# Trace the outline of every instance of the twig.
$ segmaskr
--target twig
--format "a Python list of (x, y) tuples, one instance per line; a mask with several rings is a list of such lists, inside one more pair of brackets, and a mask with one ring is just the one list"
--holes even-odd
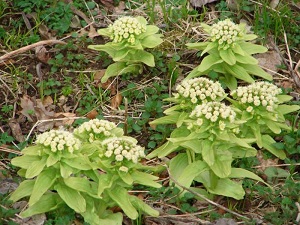
[(275, 165), (261, 166), (255, 166), (251, 168), (255, 168), (270, 167), (277, 167), (292, 166), (299, 166), (300, 164), (300, 163), (297, 163), (293, 164), (281, 164)]
[(184, 186), (179, 183), (172, 177), (168, 168), (167, 168), (170, 179), (177, 185), (187, 191), (203, 199), (208, 202), (208, 203), (217, 207), (225, 211), (241, 218), (248, 221), (251, 221), (251, 219), (238, 213), (231, 210), (211, 200), (207, 198), (203, 195), (196, 192)]
[(0, 56), (0, 63), (3, 62), (8, 59), (12, 57), (16, 56), (29, 50), (38, 46), (44, 45), (61, 44), (66, 44), (65, 42), (58, 40), (43, 40), (45, 41), (40, 41), (36, 43), (26, 46), (22, 47), (18, 49), (8, 53), (2, 56)]
[(36, 127), (41, 124), (45, 122), (51, 122), (64, 120), (81, 119), (86, 117), (66, 117), (64, 118), (58, 118), (52, 119), (38, 120), (31, 129), (29, 133), (26, 138), (26, 142), (28, 140), (31, 135), (31, 134), (35, 128)]

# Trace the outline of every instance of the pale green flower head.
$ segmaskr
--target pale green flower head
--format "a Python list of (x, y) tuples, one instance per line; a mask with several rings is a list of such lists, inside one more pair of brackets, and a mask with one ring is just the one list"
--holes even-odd
[(141, 23), (135, 18), (127, 16), (120, 18), (113, 23), (113, 24), (109, 26), (109, 31), (111, 34), (110, 38), (116, 43), (124, 41), (129, 43), (134, 45), (136, 38), (137, 40), (137, 36), (145, 32), (146, 32), (146, 25)]
[(217, 23), (212, 25), (210, 32), (211, 40), (213, 42), (219, 43), (218, 44), (220, 49), (225, 49), (225, 50), (231, 47), (235, 42), (238, 38), (241, 31), (239, 26), (231, 21), (230, 19), (225, 19), (224, 21), (220, 21)]
[(190, 118), (194, 120), (194, 122), (189, 122), (188, 126), (188, 130), (189, 129), (200, 127), (204, 125), (207, 126), (211, 126), (218, 127), (221, 131), (224, 130), (229, 123), (234, 123), (235, 121), (236, 114), (233, 109), (229, 106), (227, 106), (223, 103), (219, 102), (209, 102), (196, 106), (195, 109), (190, 113)]
[(67, 131), (61, 130), (50, 130), (52, 131), (41, 133), (43, 134), (38, 135), (36, 140), (36, 144), (41, 145), (45, 147), (50, 149), (53, 153), (66, 151), (70, 153), (72, 153), (79, 150), (81, 143), (79, 139), (75, 138), (73, 134)]
[(79, 138), (88, 140), (91, 143), (96, 140), (103, 139), (114, 136), (115, 135), (111, 132), (117, 127), (115, 123), (106, 120), (92, 119), (92, 120), (85, 122), (78, 127), (79, 128), (74, 129), (74, 134), (79, 137)]
[[(138, 163), (139, 159), (145, 157), (144, 148), (139, 145), (137, 145), (137, 141), (133, 138), (127, 137), (120, 137), (118, 138), (110, 138), (103, 141), (102, 145), (105, 150), (104, 153), (104, 157), (112, 159), (115, 163), (119, 162), (130, 161), (134, 163)], [(123, 171), (125, 170), (124, 168), (120, 168), (120, 170), (124, 169)]]
[(220, 83), (218, 82), (214, 82), (206, 78), (200, 77), (182, 81), (182, 83), (178, 85), (177, 85), (176, 89), (178, 93), (175, 94), (174, 97), (181, 100), (185, 102), (190, 102), (193, 104), (198, 104), (205, 103), (211, 101), (217, 101), (222, 100), (225, 96), (225, 92)]
[(252, 110), (259, 109), (265, 109), (270, 112), (273, 112), (274, 110), (277, 106), (279, 101), (277, 97), (277, 95), (281, 94), (282, 90), (275, 85), (274, 84), (263, 81), (261, 82), (256, 82), (252, 84), (247, 86), (239, 87), (235, 90), (231, 92), (231, 96), (239, 102), (245, 108), (247, 112), (254, 113), (254, 111)]

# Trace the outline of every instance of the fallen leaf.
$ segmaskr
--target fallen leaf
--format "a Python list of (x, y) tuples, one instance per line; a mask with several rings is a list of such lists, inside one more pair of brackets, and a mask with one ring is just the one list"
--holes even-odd
[[(72, 113), (55, 113), (54, 118), (56, 119), (63, 118), (67, 118), (63, 120), (55, 120), (55, 127), (58, 127), (68, 125), (68, 126), (72, 125), (75, 119), (72, 118), (76, 117), (76, 114)], [(69, 118), (71, 119), (66, 119)]]
[(52, 35), (52, 34), (50, 30), (46, 25), (42, 23), (42, 24), (39, 25), (39, 29), (38, 29), (41, 36), (43, 40), (57, 39)]
[(10, 119), (8, 123), (9, 126), (12, 132), (12, 134), (14, 138), (15, 139), (19, 142), (24, 142), (25, 140), (24, 136), (23, 136), (21, 128), (19, 122), (15, 119)]
[(100, 86), (101, 88), (106, 90), (106, 89), (110, 90), (111, 95), (116, 95), (116, 86), (112, 83), (110, 79), (109, 79), (104, 83), (101, 82), (101, 78), (104, 76), (106, 69), (102, 69), (102, 70), (97, 71), (94, 76), (94, 78), (95, 86), (98, 87)]
[(207, 4), (210, 3), (217, 1), (218, 0), (190, 0), (191, 5), (194, 7), (202, 7), (202, 6)]
[(122, 96), (119, 92), (114, 96), (112, 97), (111, 102), (111, 106), (113, 109), (117, 109), (120, 105), (122, 102)]
[(53, 100), (51, 96), (45, 96), (43, 99), (42, 103), (45, 107), (49, 106), (53, 104)]
[(81, 28), (80, 20), (78, 16), (76, 15), (74, 15), (71, 20), (70, 27), (73, 28)]
[(41, 45), (42, 46), (37, 46), (35, 49), (35, 55), (37, 58), (39, 60), (44, 63), (47, 63), (50, 58), (50, 54), (49, 56), (48, 52), (45, 47)]
[(100, 1), (109, 11), (113, 11), (114, 7), (114, 0), (100, 0)]
[(86, 116), (88, 119), (95, 119), (97, 117), (98, 113), (96, 109), (93, 109), (93, 110), (89, 112)]
[(92, 39), (95, 37), (100, 36), (100, 35), (92, 25), (88, 26), (90, 27), (90, 29), (88, 33), (88, 37)]
[(34, 119), (34, 104), (32, 100), (31, 100), (29, 96), (25, 95), (24, 95), (22, 99), (21, 97), (21, 101), (20, 105), (22, 109), (21, 112), (28, 120), (28, 121), (32, 122), (34, 121), (33, 117)]
[(265, 53), (258, 54), (256, 58), (258, 61), (260, 66), (263, 68), (267, 69), (267, 72), (271, 74), (271, 75), (275, 75), (276, 72), (278, 72), (278, 65), (280, 65), (282, 64), (282, 60), (280, 55), (275, 51), (272, 50)]

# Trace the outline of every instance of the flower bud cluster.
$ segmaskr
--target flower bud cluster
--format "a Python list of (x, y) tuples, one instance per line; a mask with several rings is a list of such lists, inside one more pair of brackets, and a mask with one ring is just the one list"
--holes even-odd
[(110, 132), (115, 128), (116, 128), (116, 124), (112, 122), (110, 122), (106, 120), (92, 119), (92, 120), (85, 122), (79, 126), (79, 127), (74, 130), (74, 134), (76, 135), (80, 135), (81, 134), (86, 133), (89, 135), (88, 139), (90, 143), (97, 139), (105, 138), (113, 136), (114, 135)]
[(66, 150), (71, 153), (75, 151), (79, 150), (81, 144), (79, 139), (75, 138), (73, 134), (67, 131), (59, 130), (50, 130), (52, 131), (41, 133), (43, 134), (38, 135), (36, 140), (36, 144), (40, 144), (50, 148), (52, 152), (54, 152)]
[(129, 43), (134, 44), (137, 37), (139, 35), (142, 33), (146, 32), (146, 25), (140, 23), (136, 18), (126, 16), (121, 18), (120, 18), (113, 23), (114, 24), (109, 26), (109, 31), (112, 35), (111, 34), (111, 39), (115, 42), (121, 42), (125, 40)]
[(282, 93), (281, 89), (279, 88), (275, 85), (274, 84), (263, 81), (261, 82), (256, 82), (250, 85), (242, 87), (239, 87), (235, 90), (231, 92), (231, 94), (234, 98), (246, 106), (246, 111), (251, 112), (256, 107), (262, 107), (266, 108), (267, 111), (272, 112), (277, 106), (278, 100), (277, 95)]
[(230, 106), (226, 106), (224, 103), (218, 102), (209, 102), (196, 106), (194, 110), (191, 112), (190, 117), (191, 118), (196, 120), (196, 123), (190, 124), (187, 128), (191, 128), (194, 126), (201, 126), (205, 120), (219, 125), (220, 130), (224, 130), (226, 126), (226, 122), (228, 122), (233, 123), (235, 120), (236, 114)]
[(217, 42), (221, 48), (222, 48), (225, 50), (229, 48), (237, 39), (238, 36), (240, 32), (240, 30), (239, 26), (233, 23), (230, 19), (227, 19), (223, 21), (219, 21), (218, 23), (212, 25), (211, 34), (210, 32), (211, 38), (211, 39), (213, 42)]
[(175, 98), (180, 99), (188, 99), (188, 101), (190, 101), (194, 104), (205, 103), (211, 101), (216, 101), (216, 99), (225, 96), (225, 94), (224, 90), (219, 82), (214, 82), (206, 78), (201, 77), (199, 78), (195, 78), (187, 80), (184, 80), (181, 84), (177, 85), (176, 90), (179, 92), (174, 95)]
[(126, 159), (135, 163), (137, 163), (139, 159), (140, 158), (145, 157), (144, 148), (138, 145), (133, 141), (129, 139), (120, 137), (121, 138), (113, 138), (107, 139), (103, 141), (103, 145), (106, 151), (105, 151), (104, 155), (108, 158), (112, 157), (116, 161), (122, 161)]

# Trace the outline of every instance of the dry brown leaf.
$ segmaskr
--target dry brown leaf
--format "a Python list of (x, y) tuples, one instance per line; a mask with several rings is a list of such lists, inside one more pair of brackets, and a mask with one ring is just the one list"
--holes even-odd
[(113, 11), (114, 7), (114, 0), (100, 0), (100, 1), (108, 10)]
[[(275, 73), (273, 73), (278, 71), (278, 67), (277, 66), (282, 64), (282, 60), (280, 55), (279, 55), (277, 51), (272, 51), (274, 50), (263, 53), (260, 54), (256, 57), (259, 63), (259, 65), (263, 67), (264, 68), (268, 69), (268, 71), (266, 71), (272, 75), (276, 74)], [(275, 72), (270, 72), (273, 71)]]
[(33, 122), (34, 120), (35, 115), (34, 114), (34, 104), (32, 100), (31, 100), (29, 96), (25, 95), (24, 95), (22, 99), (21, 97), (21, 101), (20, 105), (22, 109), (21, 112), (28, 120), (28, 121)]
[(122, 96), (119, 92), (114, 96), (112, 97), (111, 102), (111, 106), (113, 109), (117, 109), (120, 105), (122, 102)]
[(258, 170), (263, 172), (266, 168), (276, 165), (278, 165), (278, 160), (279, 160), (278, 158), (272, 159), (264, 159), (262, 152), (263, 151), (258, 151), (257, 156), (257, 158), (260, 163), (260, 168), (259, 166)]
[(96, 72), (94, 78), (96, 88), (100, 86), (101, 88), (110, 90), (111, 95), (115, 95), (116, 93), (116, 86), (112, 83), (110, 79), (108, 79), (105, 83), (101, 83), (101, 78), (104, 76), (106, 69), (101, 69), (103, 70), (100, 70)]
[(76, 15), (74, 15), (71, 20), (70, 27), (73, 28), (81, 28), (80, 20), (78, 16)]
[(90, 29), (88, 33), (88, 37), (92, 39), (95, 37), (100, 36), (100, 35), (92, 25), (90, 25)]
[(49, 106), (53, 104), (53, 100), (51, 96), (45, 96), (42, 102), (42, 103), (45, 107)]
[(124, 1), (120, 1), (118, 7), (117, 5), (114, 9), (114, 14), (118, 15), (123, 14), (125, 9), (126, 9), (126, 6)]
[(89, 112), (86, 116), (88, 119), (95, 119), (97, 117), (98, 113), (96, 109), (93, 109), (93, 110)]
[(56, 120), (55, 123), (55, 127), (58, 127), (67, 125), (69, 126), (73, 124), (74, 120), (73, 118), (76, 117), (76, 114), (72, 113), (55, 113), (54, 117), (57, 119), (60, 118), (69, 118), (71, 119), (61, 120)]
[(48, 52), (44, 46), (37, 46), (35, 49), (35, 55), (37, 58), (39, 60), (44, 63), (47, 63), (50, 58), (50, 56)]
[(46, 25), (42, 24), (40, 24), (39, 27), (39, 32), (43, 40), (57, 39), (52, 35), (52, 34), (50, 30)]
[(9, 126), (12, 132), (13, 137), (19, 142), (24, 142), (25, 140), (24, 136), (23, 136), (21, 128), (19, 122), (15, 119), (10, 119), (8, 123)]
[(217, 1), (218, 0), (190, 0), (191, 5), (194, 7), (202, 7), (202, 6), (207, 4), (210, 3)]

